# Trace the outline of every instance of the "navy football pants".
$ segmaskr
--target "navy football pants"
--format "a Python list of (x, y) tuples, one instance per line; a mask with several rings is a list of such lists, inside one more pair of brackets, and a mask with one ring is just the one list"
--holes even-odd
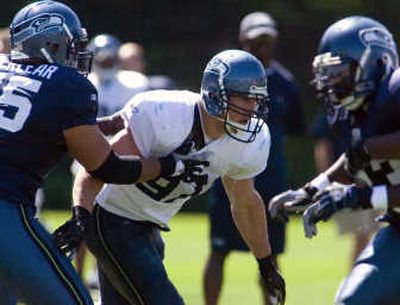
[(143, 305), (183, 305), (183, 301), (176, 289), (169, 279), (163, 264), (164, 252), (164, 244), (161, 238), (159, 229), (153, 225), (146, 224), (115, 215), (96, 205), (90, 234), (86, 241), (91, 252), (96, 256), (99, 270), (101, 302), (105, 305), (125, 305), (132, 304)]
[(93, 304), (89, 294), (84, 287), (70, 262), (54, 245), (49, 234), (35, 217), (35, 207), (12, 203), (0, 200), (0, 304), (5, 305), (15, 304), (15, 298), (30, 305), (84, 305)]
[(396, 305), (400, 304), (400, 231), (396, 230), (393, 226), (390, 225), (379, 230), (376, 236), (360, 255), (348, 277), (345, 280), (339, 290), (336, 300), (336, 305)]

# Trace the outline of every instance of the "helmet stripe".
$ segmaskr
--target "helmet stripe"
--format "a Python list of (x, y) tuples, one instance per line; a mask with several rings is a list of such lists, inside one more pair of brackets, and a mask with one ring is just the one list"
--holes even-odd
[(74, 37), (73, 37), (72, 33), (69, 28), (67, 24), (65, 23), (63, 23), (63, 27), (70, 40), (72, 41)]

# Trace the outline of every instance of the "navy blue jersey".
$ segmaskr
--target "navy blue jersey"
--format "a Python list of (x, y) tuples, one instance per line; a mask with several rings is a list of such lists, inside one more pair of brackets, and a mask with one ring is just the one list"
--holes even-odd
[(60, 160), (67, 150), (66, 144), (63, 136), (63, 130), (82, 125), (95, 124), (97, 111), (97, 92), (91, 83), (74, 69), (52, 64), (24, 65), (10, 62), (7, 56), (0, 55), (0, 62), (0, 198), (21, 203), (33, 203), (37, 189), (41, 186), (43, 178), (56, 163)]
[[(400, 131), (400, 70), (396, 70), (392, 75), (382, 82), (375, 97), (369, 101), (367, 112), (354, 112), (349, 116), (350, 122), (350, 126), (349, 130), (351, 139), (356, 140), (356, 138), (366, 139), (371, 137), (378, 136)], [(369, 165), (366, 169), (359, 173), (359, 177), (372, 185), (386, 184), (387, 185), (400, 185), (400, 159), (382, 160), (372, 159)]]
[(361, 137), (366, 138), (387, 134), (400, 130), (400, 68), (394, 72), (386, 80), (382, 82), (375, 97), (369, 101), (369, 106), (367, 112), (356, 112), (351, 115), (351, 130), (360, 129)]
[[(348, 124), (348, 128), (343, 129), (343, 137), (349, 138), (352, 141), (360, 139), (366, 139), (371, 137), (389, 134), (400, 130), (400, 69), (398, 69), (382, 82), (379, 87), (375, 96), (368, 101), (367, 105), (368, 107), (366, 111), (349, 112)], [(372, 159), (367, 167), (357, 173), (355, 177), (361, 180), (372, 186), (377, 185), (400, 186), (400, 159)], [(400, 214), (396, 213), (399, 220), (400, 222)], [(399, 211), (392, 211), (390, 208), (389, 213)]]

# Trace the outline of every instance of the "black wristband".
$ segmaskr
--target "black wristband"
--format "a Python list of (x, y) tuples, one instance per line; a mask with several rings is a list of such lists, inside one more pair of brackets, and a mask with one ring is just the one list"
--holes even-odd
[(360, 203), (360, 207), (363, 209), (368, 209), (372, 208), (371, 199), (372, 192), (372, 188), (370, 187), (366, 187), (362, 188), (358, 188), (358, 199)]
[(315, 187), (310, 184), (312, 183), (306, 183), (303, 188), (306, 192), (310, 198), (314, 198), (313, 197), (318, 191), (319, 190)]
[(103, 181), (107, 183), (118, 184), (132, 184), (137, 182), (141, 175), (142, 171), (142, 164), (140, 160), (129, 157), (118, 156), (111, 150), (106, 160), (95, 170), (89, 172), (90, 175)]
[(364, 141), (360, 140), (356, 142), (353, 148), (354, 149), (354, 153), (361, 161), (365, 162), (369, 162), (371, 159), (370, 155), (366, 147), (365, 146)]
[(85, 219), (89, 217), (90, 217), (91, 213), (85, 208), (81, 206), (73, 206), (72, 211), (73, 218), (78, 219)]
[(274, 263), (271, 256), (266, 256), (268, 257), (260, 258), (260, 259), (258, 258), (256, 259), (259, 267), (259, 269), (267, 269), (274, 265)]
[(88, 232), (89, 228), (90, 219), (91, 213), (85, 208), (81, 206), (73, 206), (72, 211), (73, 216), (72, 218), (82, 234), (86, 234)]
[(174, 157), (170, 154), (165, 157), (159, 158), (160, 166), (160, 173), (159, 177), (165, 177), (170, 176), (175, 173), (176, 167), (176, 161)]

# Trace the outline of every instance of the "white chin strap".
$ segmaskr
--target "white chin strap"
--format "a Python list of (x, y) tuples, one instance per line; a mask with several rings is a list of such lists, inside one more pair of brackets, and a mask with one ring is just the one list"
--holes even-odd
[(244, 124), (237, 122), (234, 121), (230, 119), (229, 114), (229, 113), (228, 111), (227, 117), (227, 121), (233, 128), (236, 127), (242, 129), (246, 129), (246, 127), (248, 123), (248, 122)]
[(346, 97), (339, 100), (340, 104), (346, 109), (350, 111), (356, 110), (357, 109), (362, 105), (365, 98), (363, 97), (356, 97), (352, 95), (347, 97)]
[(52, 58), (48, 52), (45, 48), (41, 48), (40, 51), (42, 54), (46, 59), (49, 63), (54, 63), (53, 59)]

